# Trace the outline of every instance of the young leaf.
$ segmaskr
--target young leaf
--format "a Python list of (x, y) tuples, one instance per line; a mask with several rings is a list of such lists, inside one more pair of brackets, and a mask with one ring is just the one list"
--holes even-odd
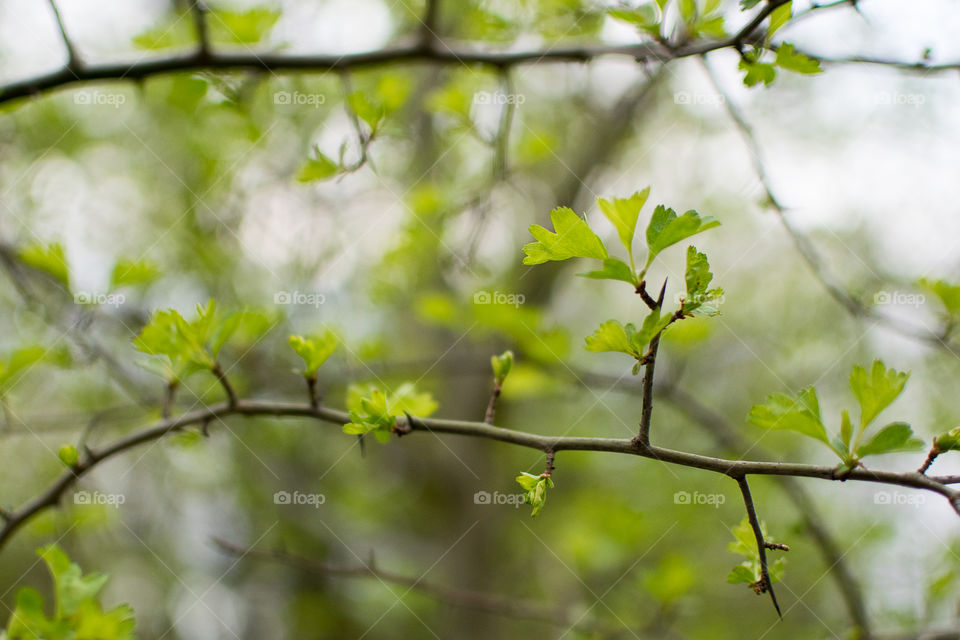
[(955, 285), (943, 280), (938, 280), (934, 281), (926, 279), (919, 279), (918, 286), (934, 294), (940, 301), (949, 315), (954, 316), (960, 315), (960, 285)]
[(900, 395), (910, 374), (899, 372), (892, 368), (888, 370), (881, 360), (876, 360), (873, 364), (869, 373), (861, 366), (854, 367), (849, 380), (851, 389), (861, 408), (860, 427), (861, 431), (875, 419), (880, 412), (888, 406)]
[[(735, 567), (727, 577), (727, 583), (746, 583), (752, 585), (760, 580), (762, 576), (760, 558), (755, 535), (748, 519), (744, 517), (740, 523), (731, 530), (734, 536), (734, 540), (728, 544), (728, 551), (743, 556), (746, 560)], [(768, 571), (771, 582), (777, 582), (783, 577), (783, 557), (772, 563), (768, 563)], [(765, 541), (774, 542), (767, 534), (765, 526), (761, 522), (761, 531)]]
[(556, 232), (552, 232), (539, 225), (533, 225), (528, 229), (539, 242), (529, 243), (523, 248), (527, 255), (522, 262), (527, 265), (540, 264), (549, 261), (560, 261), (575, 257), (588, 257), (604, 260), (609, 257), (602, 241), (574, 211), (567, 207), (558, 207), (551, 212), (551, 219)]
[(524, 472), (515, 479), (525, 491), (525, 502), (532, 505), (532, 517), (536, 517), (544, 506), (546, 498), (546, 489), (555, 487), (551, 477), (544, 475), (538, 476)]
[(789, 1), (775, 9), (770, 15), (770, 21), (766, 37), (766, 42), (769, 43), (775, 33), (785, 25), (789, 21), (792, 16), (792, 1)]
[(5, 362), (0, 362), (0, 392), (4, 391), (12, 383), (20, 378), (20, 374), (30, 367), (34, 364), (39, 362), (47, 356), (47, 352), (42, 346), (36, 345), (30, 345), (15, 349), (10, 355)]
[(116, 262), (111, 274), (110, 283), (110, 289), (115, 290), (123, 287), (145, 285), (154, 281), (159, 275), (159, 269), (155, 264), (145, 260), (132, 261), (130, 260), (121, 259)]
[(491, 363), (494, 375), (495, 381), (497, 385), (502, 385), (505, 379), (512, 369), (514, 358), (514, 354), (510, 349), (499, 355), (495, 355), (491, 357)]
[(687, 259), (685, 276), (686, 290), (682, 309), (684, 314), (693, 314), (709, 316), (717, 315), (719, 311), (712, 304), (724, 294), (721, 288), (708, 289), (709, 285), (713, 278), (706, 255), (698, 251), (692, 244), (687, 250)]
[(798, 73), (805, 74), (814, 74), (822, 72), (819, 61), (811, 58), (800, 52), (796, 52), (792, 44), (782, 43), (778, 49), (775, 61), (776, 65), (784, 69)]
[(69, 271), (64, 248), (60, 243), (41, 244), (35, 243), (23, 247), (19, 252), (19, 259), (28, 266), (46, 273), (69, 289), (70, 285)]
[(73, 445), (65, 444), (58, 449), (58, 457), (64, 465), (71, 468), (77, 465), (79, 459), (79, 455), (77, 449)]
[(648, 197), (650, 188), (646, 187), (643, 191), (635, 192), (629, 199), (614, 198), (610, 200), (598, 198), (597, 202), (602, 212), (614, 226), (622, 243), (627, 250), (632, 264), (633, 254), (632, 247), (639, 214)]
[[(768, 396), (766, 404), (753, 406), (747, 419), (750, 423), (765, 429), (795, 431), (821, 441), (833, 450), (834, 446), (830, 442), (823, 424), (816, 392), (812, 386), (798, 392), (797, 398), (793, 398), (785, 394), (775, 393)], [(842, 456), (842, 452), (836, 452)]]
[(954, 450), (960, 450), (960, 427), (955, 427), (955, 428), (945, 433), (939, 435), (934, 438), (934, 450), (938, 453)]
[(309, 159), (299, 170), (296, 177), (297, 181), (305, 183), (325, 180), (334, 176), (340, 171), (340, 166), (326, 155), (317, 150), (314, 158)]
[(349, 434), (363, 434), (372, 432), (379, 442), (388, 442), (398, 417), (406, 413), (420, 417), (427, 417), (439, 407), (429, 393), (417, 393), (413, 383), (404, 383), (388, 396), (377, 388), (351, 385), (347, 393), (347, 407), (351, 422), (343, 426), (343, 432)]
[(884, 427), (878, 432), (866, 443), (858, 447), (855, 453), (860, 458), (870, 455), (904, 451), (913, 451), (923, 446), (922, 441), (912, 437), (913, 433), (910, 426), (903, 422), (894, 422)]
[(745, 59), (741, 59), (738, 65), (739, 69), (746, 72), (743, 81), (746, 86), (752, 87), (762, 82), (766, 85), (772, 84), (776, 76), (776, 69), (773, 64)]
[(603, 269), (576, 274), (582, 277), (586, 277), (596, 279), (605, 279), (622, 281), (627, 282), (635, 286), (638, 284), (636, 276), (630, 266), (618, 259), (614, 258), (603, 259)]
[(298, 335), (291, 335), (288, 340), (289, 344), (296, 354), (302, 358), (305, 366), (301, 373), (306, 378), (312, 378), (316, 376), (317, 371), (327, 360), (337, 347), (338, 342), (337, 335), (328, 329), (322, 333), (308, 338)]
[(622, 352), (637, 358), (643, 356), (633, 345), (627, 333), (635, 334), (635, 328), (631, 323), (625, 327), (615, 320), (607, 320), (590, 336), (586, 337), (586, 350), (596, 352)]
[(646, 236), (648, 248), (648, 255), (643, 271), (645, 272), (658, 254), (666, 248), (687, 238), (720, 225), (719, 221), (709, 217), (702, 218), (695, 210), (689, 210), (679, 217), (673, 209), (658, 205), (655, 210), (646, 231)]

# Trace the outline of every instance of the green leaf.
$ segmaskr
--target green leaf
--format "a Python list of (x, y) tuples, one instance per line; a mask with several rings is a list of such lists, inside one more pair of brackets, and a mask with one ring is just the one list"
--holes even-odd
[(740, 7), (742, 11), (748, 10), (752, 8), (758, 4), (761, 0), (740, 0)]
[(853, 432), (853, 428), (848, 411), (843, 410), (841, 416), (841, 440), (844, 446), (844, 450), (849, 451)]
[(601, 270), (579, 273), (578, 276), (596, 279), (607, 279), (627, 282), (635, 286), (639, 284), (635, 275), (631, 267), (619, 259), (613, 258), (603, 260), (603, 267)]
[(956, 427), (945, 433), (939, 435), (934, 438), (934, 450), (939, 453), (940, 453), (952, 450), (960, 450), (960, 427)]
[(280, 12), (269, 8), (258, 7), (242, 12), (218, 9), (209, 13), (207, 21), (212, 35), (215, 40), (228, 42), (232, 44), (249, 45), (258, 43), (266, 37), (280, 17)]
[(609, 200), (598, 198), (597, 202), (602, 212), (614, 226), (623, 245), (628, 252), (632, 264), (633, 260), (633, 252), (632, 247), (637, 225), (639, 214), (649, 195), (650, 186), (643, 190), (635, 193), (630, 198), (614, 198)]
[(708, 316), (717, 315), (719, 312), (714, 303), (724, 294), (721, 288), (708, 289), (713, 277), (707, 257), (692, 245), (687, 248), (687, 259), (685, 275), (686, 291), (682, 308), (684, 314), (694, 314)]
[(48, 244), (34, 243), (21, 248), (18, 254), (21, 261), (28, 266), (46, 273), (62, 284), (69, 290), (70, 286), (69, 270), (63, 245), (59, 243), (52, 243)]
[(338, 344), (338, 338), (331, 330), (327, 329), (322, 333), (308, 338), (298, 335), (289, 335), (288, 342), (295, 353), (302, 358), (305, 364), (302, 375), (307, 378), (315, 377), (317, 371), (327, 360), (335, 350)]
[(876, 360), (873, 364), (869, 375), (863, 367), (857, 366), (852, 371), (849, 382), (851, 389), (861, 408), (861, 414), (860, 425), (861, 431), (873, 421), (881, 411), (891, 404), (901, 393), (910, 373), (899, 372), (892, 368), (888, 370), (881, 360)]
[(502, 385), (505, 379), (510, 372), (512, 368), (514, 360), (514, 354), (510, 349), (499, 355), (495, 355), (490, 358), (496, 384)]
[(694, 235), (715, 227), (721, 223), (710, 217), (701, 218), (696, 211), (690, 210), (679, 216), (671, 209), (658, 205), (655, 210), (646, 231), (648, 254), (643, 272), (644, 274), (658, 254), (668, 247)]
[(622, 352), (637, 358), (642, 357), (642, 353), (638, 352), (628, 336), (627, 331), (635, 335), (635, 327), (629, 323), (626, 328), (617, 320), (607, 320), (590, 336), (586, 337), (586, 350), (596, 352)]
[(385, 116), (385, 110), (383, 105), (377, 102), (363, 91), (354, 91), (348, 95), (346, 101), (349, 107), (358, 118), (366, 123), (370, 128), (372, 133), (376, 133), (382, 120)]
[(860, 458), (870, 455), (906, 451), (913, 451), (923, 446), (923, 442), (913, 437), (911, 426), (903, 422), (894, 422), (884, 427), (872, 437), (869, 441), (858, 448), (855, 454)]
[[(727, 577), (728, 583), (745, 583), (752, 584), (761, 579), (761, 563), (755, 535), (748, 518), (744, 517), (738, 525), (731, 529), (735, 539), (728, 544), (728, 551), (745, 557), (746, 561), (735, 567)], [(768, 563), (768, 571), (771, 582), (777, 582), (783, 577), (783, 559), (779, 559), (772, 563)], [(765, 525), (761, 522), (760, 527), (764, 540), (768, 542), (775, 542), (768, 534)]]
[(753, 406), (748, 415), (748, 422), (759, 427), (772, 430), (789, 430), (798, 432), (821, 441), (833, 449), (823, 424), (816, 392), (812, 386), (799, 392), (796, 399), (782, 393), (775, 393), (768, 396), (766, 404)]
[(113, 290), (124, 287), (144, 285), (153, 282), (159, 275), (159, 269), (154, 263), (144, 260), (133, 261), (121, 259), (116, 262), (111, 274), (110, 283), (110, 289)]
[(609, 257), (602, 241), (574, 211), (567, 207), (558, 207), (551, 212), (551, 220), (557, 232), (552, 232), (539, 225), (533, 225), (529, 228), (530, 232), (539, 242), (529, 243), (523, 248), (527, 255), (522, 262), (527, 265), (535, 265), (550, 261), (561, 261), (575, 257), (587, 257), (604, 260)]
[(776, 65), (784, 69), (798, 73), (805, 74), (814, 74), (822, 72), (819, 61), (811, 58), (800, 52), (796, 52), (792, 44), (782, 43), (778, 49), (775, 61)]
[(648, 345), (653, 338), (667, 327), (673, 320), (672, 314), (661, 316), (659, 310), (652, 310), (644, 320), (638, 331), (631, 322), (624, 326), (615, 320), (609, 320), (603, 323), (592, 335), (587, 337), (585, 346), (586, 350), (596, 352), (604, 352), (609, 351), (625, 353), (632, 356), (638, 360), (642, 359)]
[(647, 3), (631, 10), (625, 9), (611, 9), (606, 12), (612, 18), (635, 26), (638, 30), (655, 36), (659, 36), (661, 10), (654, 4)]
[(379, 442), (386, 442), (390, 437), (398, 417), (407, 413), (419, 417), (428, 417), (439, 407), (430, 393), (417, 393), (413, 383), (404, 383), (388, 396), (380, 390), (373, 387), (352, 384), (347, 391), (347, 407), (351, 422), (343, 426), (343, 432), (349, 434), (363, 434), (373, 432)]
[(315, 157), (308, 160), (300, 169), (297, 174), (296, 179), (299, 182), (306, 183), (325, 180), (334, 176), (340, 171), (341, 167), (335, 162), (327, 156), (318, 150), (316, 150)]
[(951, 284), (943, 280), (938, 280), (934, 281), (926, 279), (921, 279), (917, 282), (920, 287), (929, 291), (935, 295), (940, 300), (948, 314), (956, 316), (960, 314), (960, 285)]
[(532, 505), (532, 517), (536, 517), (542, 509), (545, 503), (546, 497), (546, 489), (554, 487), (554, 484), (549, 476), (545, 475), (538, 476), (524, 472), (515, 479), (525, 491), (524, 498), (525, 502)]
[(766, 85), (770, 85), (775, 80), (776, 74), (776, 69), (773, 64), (743, 59), (741, 59), (738, 65), (739, 70), (746, 72), (743, 81), (746, 86), (752, 87), (762, 82)]
[(21, 373), (25, 372), (28, 368), (44, 359), (47, 355), (47, 351), (44, 347), (37, 345), (30, 345), (14, 349), (5, 362), (0, 362), (0, 391), (6, 390), (10, 383), (19, 380)]
[(773, 10), (770, 16), (770, 21), (766, 37), (766, 42), (769, 43), (774, 34), (788, 22), (792, 16), (792, 0)]
[(58, 457), (64, 465), (71, 468), (77, 465), (79, 460), (79, 455), (77, 450), (73, 445), (65, 444), (58, 449)]

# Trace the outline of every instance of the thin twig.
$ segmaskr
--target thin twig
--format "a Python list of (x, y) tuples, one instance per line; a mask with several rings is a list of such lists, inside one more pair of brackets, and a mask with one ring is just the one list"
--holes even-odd
[(191, 11), (199, 47), (198, 54), (205, 59), (209, 58), (211, 53), (211, 49), (209, 37), (208, 22), (207, 17), (208, 9), (204, 0), (191, 0)]
[(226, 393), (228, 400), (228, 405), (232, 407), (236, 406), (238, 402), (237, 396), (228, 378), (219, 363), (217, 363), (213, 366), (212, 371)]
[(67, 64), (66, 69), (76, 72), (79, 72), (82, 62), (71, 39), (68, 34), (61, 14), (55, 0), (48, 0), (49, 5), (53, 13), (63, 42), (67, 53)]
[(761, 572), (760, 580), (752, 586), (758, 594), (768, 592), (779, 617), (782, 618), (782, 613), (778, 604), (768, 569), (766, 554), (768, 546), (764, 538), (751, 495), (749, 485), (745, 476), (738, 476), (736, 478), (742, 494), (749, 522), (754, 532), (758, 549)]
[[(644, 357), (645, 365), (642, 386), (642, 402), (640, 424), (636, 442), (645, 445), (649, 444), (650, 425), (652, 418), (655, 363), (662, 332), (656, 334), (650, 342), (648, 350)], [(666, 278), (652, 309), (657, 310), (662, 309), (667, 283)]]

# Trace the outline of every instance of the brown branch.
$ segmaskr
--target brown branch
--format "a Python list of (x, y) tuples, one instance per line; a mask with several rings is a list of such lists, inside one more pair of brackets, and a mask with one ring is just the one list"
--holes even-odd
[[(642, 383), (642, 401), (640, 425), (636, 441), (642, 445), (649, 445), (650, 424), (652, 419), (653, 401), (653, 391), (655, 363), (662, 331), (654, 336), (650, 342), (647, 353), (643, 356), (644, 372)], [(655, 311), (661, 309), (663, 304), (667, 283), (666, 278), (652, 309)]]
[(498, 382), (495, 382), (485, 414), (484, 421), (487, 424), (493, 424), (497, 402), (501, 393), (502, 388), (502, 384)]
[(773, 604), (780, 618), (782, 618), (782, 613), (776, 598), (771, 578), (769, 574), (766, 555), (766, 551), (769, 547), (763, 536), (762, 530), (751, 495), (749, 485), (745, 476), (739, 476), (735, 478), (740, 488), (743, 498), (748, 518), (756, 539), (761, 571), (760, 581), (751, 585), (758, 594), (769, 592)]
[[(867, 640), (873, 637), (862, 591), (848, 564), (847, 559), (828, 529), (825, 519), (803, 486), (793, 477), (782, 476), (775, 478), (781, 484), (787, 496), (795, 505), (804, 525), (820, 552), (826, 566), (835, 581), (860, 638)], [(715, 411), (703, 404), (676, 384), (670, 384), (658, 389), (661, 399), (670, 403), (713, 436), (719, 445), (733, 454), (748, 449), (761, 458), (770, 456), (755, 444), (747, 442), (734, 427)]]
[[(545, 453), (563, 451), (600, 451), (632, 455), (686, 467), (704, 470), (736, 478), (748, 475), (792, 476), (838, 481), (835, 467), (781, 462), (759, 462), (718, 458), (642, 444), (633, 439), (589, 437), (546, 436), (475, 422), (429, 418), (417, 418), (405, 421), (406, 432), (424, 431), (481, 438), (538, 450)], [(10, 518), (0, 530), (0, 550), (21, 526), (40, 513), (58, 504), (62, 496), (81, 477), (101, 462), (128, 450), (189, 427), (232, 416), (308, 417), (340, 426), (351, 421), (347, 412), (324, 407), (312, 407), (307, 403), (238, 400), (235, 404), (221, 403), (156, 423), (152, 426), (119, 439), (100, 449), (91, 449), (87, 457), (75, 467), (59, 477), (40, 495), (10, 514)], [(844, 477), (844, 481), (862, 481), (931, 491), (946, 497), (954, 509), (960, 515), (960, 494), (935, 479), (914, 472), (900, 473), (857, 468)]]
[(190, 6), (199, 47), (197, 54), (201, 59), (209, 59), (211, 52), (207, 17), (208, 9), (204, 0), (191, 0)]
[(250, 52), (233, 53), (204, 51), (203, 47), (188, 55), (177, 55), (125, 63), (116, 63), (74, 68), (66, 67), (50, 73), (0, 85), (0, 103), (31, 96), (79, 82), (106, 80), (138, 81), (156, 75), (178, 72), (215, 71), (321, 72), (350, 70), (396, 63), (428, 62), (458, 66), (475, 64), (501, 68), (519, 65), (565, 62), (584, 63), (603, 56), (624, 55), (639, 61), (669, 61), (732, 47), (739, 49), (742, 44), (752, 39), (753, 33), (777, 6), (784, 4), (787, 0), (772, 0), (744, 28), (726, 39), (694, 42), (670, 49), (657, 41), (623, 45), (591, 44), (520, 51), (487, 51), (475, 49), (454, 49), (445, 45), (425, 44), (422, 38), (411, 44), (388, 47), (367, 52), (341, 55), (302, 55)]
[(216, 363), (212, 368), (212, 372), (215, 376), (227, 395), (228, 405), (232, 407), (236, 406), (238, 402), (237, 396), (225, 373), (219, 363)]

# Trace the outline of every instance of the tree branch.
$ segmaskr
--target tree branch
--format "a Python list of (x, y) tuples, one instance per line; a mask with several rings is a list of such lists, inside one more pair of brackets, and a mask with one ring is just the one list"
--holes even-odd
[[(541, 435), (475, 422), (429, 418), (404, 419), (403, 430), (407, 432), (421, 431), (481, 438), (538, 450), (548, 453), (562, 451), (600, 451), (632, 455), (687, 467), (705, 470), (735, 478), (750, 475), (791, 476), (840, 481), (859, 481), (892, 485), (935, 492), (947, 498), (954, 510), (960, 515), (960, 494), (937, 480), (915, 472), (900, 473), (857, 468), (842, 477), (837, 476), (836, 467), (780, 462), (758, 462), (718, 458), (637, 443), (635, 439), (588, 437), (561, 437)], [(87, 457), (57, 479), (40, 495), (17, 510), (9, 512), (10, 517), (0, 531), (0, 550), (6, 544), (15, 531), (38, 514), (58, 504), (62, 496), (80, 478), (100, 463), (130, 449), (192, 426), (200, 425), (233, 416), (307, 417), (338, 425), (351, 422), (346, 412), (325, 407), (312, 407), (307, 403), (238, 400), (236, 404), (222, 403), (158, 422), (152, 426), (119, 439), (101, 449), (91, 449)]]
[(758, 594), (769, 592), (773, 604), (780, 618), (782, 618), (782, 613), (776, 598), (772, 582), (769, 575), (766, 554), (766, 550), (771, 547), (764, 539), (761, 527), (752, 498), (748, 482), (745, 476), (739, 476), (735, 478), (741, 490), (748, 518), (756, 539), (761, 570), (761, 577), (759, 581), (751, 585)]
[(66, 30), (65, 25), (55, 0), (47, 0), (52, 11), (67, 53), (67, 64), (65, 70), (79, 73), (82, 63), (74, 45)]

